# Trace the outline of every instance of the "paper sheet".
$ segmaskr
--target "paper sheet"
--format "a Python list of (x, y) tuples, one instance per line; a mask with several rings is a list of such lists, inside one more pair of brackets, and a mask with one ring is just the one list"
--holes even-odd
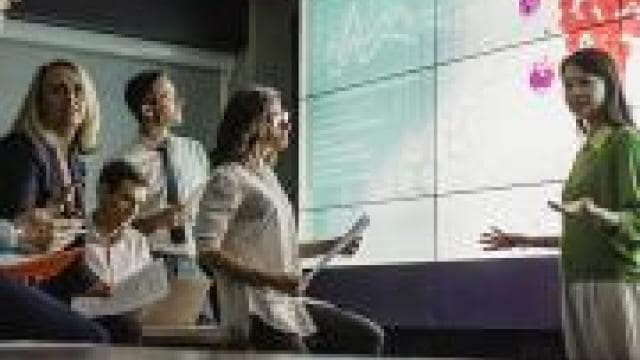
[(318, 262), (306, 273), (302, 277), (300, 281), (299, 290), (302, 294), (306, 290), (316, 273), (323, 268), (344, 249), (357, 237), (362, 235), (363, 231), (370, 225), (370, 217), (366, 213), (361, 215), (343, 237), (335, 245), (331, 250), (321, 256)]
[(111, 291), (111, 296), (107, 297), (77, 297), (73, 299), (71, 305), (73, 309), (90, 318), (108, 315), (113, 315), (135, 310), (164, 298), (168, 293), (168, 285), (166, 273), (166, 269), (162, 260), (155, 260), (135, 274), (115, 286)]

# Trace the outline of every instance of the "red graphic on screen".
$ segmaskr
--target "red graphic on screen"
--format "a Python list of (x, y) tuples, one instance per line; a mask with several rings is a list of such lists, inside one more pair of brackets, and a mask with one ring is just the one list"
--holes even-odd
[[(629, 54), (629, 44), (623, 39), (624, 35), (636, 36), (640, 35), (640, 20), (630, 17), (638, 12), (638, 0), (560, 0), (559, 4), (561, 12), (559, 25), (562, 32), (565, 36), (567, 51), (572, 52), (582, 47), (596, 47), (608, 51), (615, 61), (620, 72), (624, 73), (626, 64)], [(625, 19), (619, 22), (615, 19)]]
[(545, 60), (534, 62), (531, 68), (529, 75), (529, 84), (532, 90), (541, 93), (545, 91), (550, 88), (553, 82), (555, 76), (554, 65), (546, 59)]
[(519, 0), (519, 11), (521, 16), (529, 16), (536, 12), (539, 9), (541, 0)]

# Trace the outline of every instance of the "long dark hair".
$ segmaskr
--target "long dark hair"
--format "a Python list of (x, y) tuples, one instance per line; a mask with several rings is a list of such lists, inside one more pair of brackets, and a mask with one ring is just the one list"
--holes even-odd
[[(603, 119), (607, 125), (616, 126), (632, 126), (634, 125), (623, 91), (622, 86), (616, 66), (614, 61), (608, 53), (603, 50), (595, 48), (580, 49), (563, 59), (560, 68), (561, 75), (564, 75), (567, 66), (571, 65), (579, 68), (584, 72), (588, 74), (594, 75), (604, 80), (605, 84), (605, 98), (601, 110)], [(579, 128), (581, 132), (586, 133), (587, 127), (583, 119), (577, 119)]]
[(253, 148), (259, 139), (259, 124), (268, 120), (270, 104), (281, 98), (281, 94), (276, 88), (256, 85), (246, 89), (240, 90), (234, 93), (227, 104), (222, 121), (217, 131), (216, 147), (211, 156), (212, 165), (215, 166), (231, 162), (242, 162)]

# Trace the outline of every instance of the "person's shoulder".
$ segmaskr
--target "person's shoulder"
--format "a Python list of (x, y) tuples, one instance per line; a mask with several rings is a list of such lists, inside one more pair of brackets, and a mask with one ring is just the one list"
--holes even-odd
[(28, 138), (25, 133), (11, 131), (0, 138), (0, 143), (23, 142), (27, 142)]
[(128, 163), (136, 167), (140, 167), (149, 162), (151, 156), (150, 152), (139, 139), (137, 139), (123, 146), (119, 149), (115, 151), (109, 156), (105, 157), (110, 159), (123, 161)]
[(31, 140), (26, 134), (16, 132), (12, 132), (0, 138), (0, 148), (5, 149), (17, 150), (21, 150), (29, 152), (31, 151), (35, 151), (33, 142)]
[(617, 144), (621, 144), (638, 143), (640, 140), (640, 131), (634, 126), (627, 125), (623, 126), (620, 126), (612, 129), (611, 134), (611, 138), (613, 142)]
[(636, 134), (636, 136), (639, 132), (637, 127), (632, 125), (622, 125), (613, 128), (613, 132), (614, 134), (623, 135), (632, 135)]
[(175, 135), (171, 135), (171, 141), (175, 143), (178, 147), (189, 150), (199, 152), (204, 152), (204, 147), (200, 141), (191, 137)]
[(135, 139), (128, 142), (116, 149), (114, 149), (114, 153), (112, 157), (117, 158), (124, 159), (136, 156), (145, 151), (145, 147), (139, 137)]
[(200, 142), (192, 137), (173, 134), (171, 134), (170, 137), (170, 141), (174, 142), (180, 146), (202, 146)]
[(242, 179), (242, 170), (240, 165), (236, 163), (225, 163), (212, 168), (209, 177), (209, 185), (214, 187), (221, 188), (236, 189), (241, 187)]
[(239, 175), (241, 170), (239, 164), (231, 162), (233, 163), (226, 163), (215, 166), (211, 169), (211, 179), (220, 178), (237, 178)]
[(134, 238), (145, 237), (144, 234), (134, 227), (130, 225), (129, 225), (122, 227), (122, 233), (127, 236), (134, 237)]
[(170, 147), (174, 147), (179, 155), (178, 156), (186, 161), (193, 167), (201, 168), (205, 172), (209, 170), (209, 161), (207, 153), (204, 147), (200, 141), (190, 137), (171, 135), (170, 140), (171, 144)]
[(148, 247), (148, 240), (146, 236), (141, 232), (135, 228), (131, 226), (125, 226), (122, 231), (123, 238), (121, 240), (126, 241), (129, 247), (133, 246), (134, 247)]
[(26, 134), (13, 132), (6, 135), (0, 139), (0, 159), (7, 159), (16, 165), (25, 165), (24, 162), (38, 162), (39, 160), (38, 151), (34, 143)]
[(207, 206), (214, 204), (228, 203), (232, 202), (234, 203), (239, 202), (246, 190), (247, 184), (240, 173), (237, 165), (233, 163), (229, 163), (216, 166), (212, 168), (204, 193), (201, 203)]
[(623, 154), (640, 154), (640, 132), (636, 127), (628, 125), (617, 127), (612, 129), (606, 146), (606, 151), (610, 152), (616, 156), (628, 156)]

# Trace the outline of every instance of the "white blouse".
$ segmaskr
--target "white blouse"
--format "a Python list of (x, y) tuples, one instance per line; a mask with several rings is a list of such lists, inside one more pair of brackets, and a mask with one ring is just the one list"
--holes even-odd
[[(248, 267), (264, 272), (273, 273), (286, 273), (300, 275), (301, 271), (299, 264), (296, 228), (292, 207), (275, 174), (271, 168), (265, 166), (257, 172), (253, 172), (236, 163), (232, 163), (213, 169), (210, 180), (201, 204), (197, 226), (198, 250), (211, 250), (222, 249), (234, 255)], [(303, 304), (298, 300), (269, 288), (257, 288), (239, 282), (219, 273), (217, 276), (222, 326), (233, 334), (246, 337), (249, 330), (249, 315), (253, 314), (258, 316), (269, 325), (281, 331), (307, 336), (315, 332), (315, 327)]]

